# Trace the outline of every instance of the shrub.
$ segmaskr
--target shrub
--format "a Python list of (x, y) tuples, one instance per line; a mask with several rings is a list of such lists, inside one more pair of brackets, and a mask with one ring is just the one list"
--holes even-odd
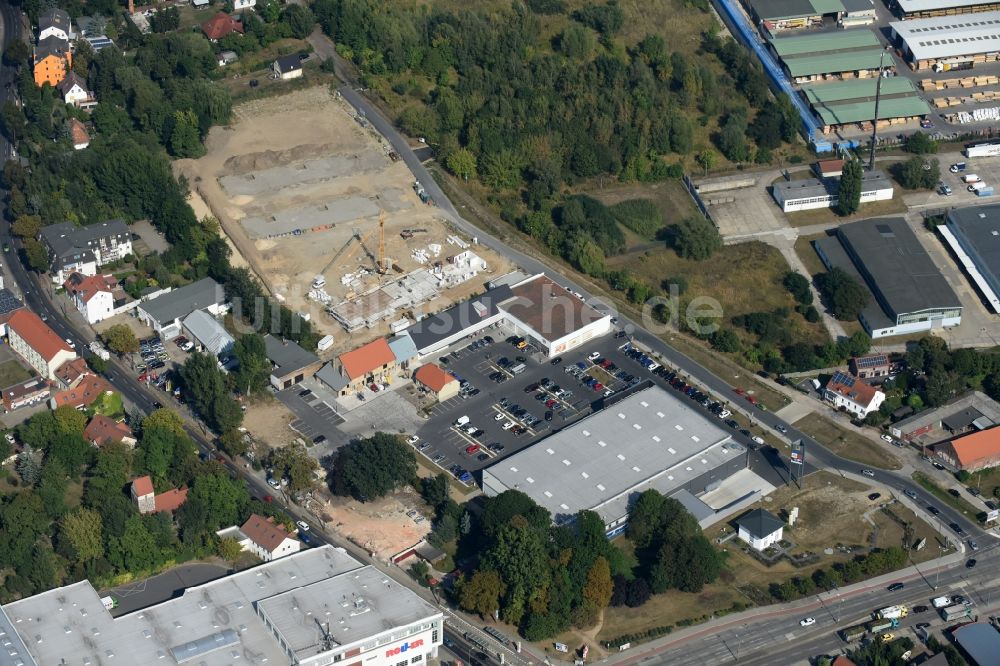
[(608, 207), (615, 220), (627, 228), (644, 237), (650, 239), (654, 238), (663, 225), (662, 216), (658, 208), (650, 199), (630, 199)]

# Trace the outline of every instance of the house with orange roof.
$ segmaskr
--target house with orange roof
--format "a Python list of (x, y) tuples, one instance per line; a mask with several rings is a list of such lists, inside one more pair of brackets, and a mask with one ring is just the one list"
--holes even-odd
[(50, 35), (40, 40), (35, 48), (33, 56), (33, 74), (36, 85), (40, 87), (46, 84), (56, 86), (63, 81), (72, 66), (72, 53), (68, 41), (56, 35)]
[(75, 387), (58, 392), (50, 398), (49, 404), (51, 409), (55, 409), (61, 406), (70, 406), (77, 409), (82, 409), (90, 406), (105, 394), (114, 392), (114, 387), (102, 377), (87, 374)]
[(460, 385), (458, 379), (432, 362), (419, 367), (414, 375), (414, 380), (424, 387), (437, 398), (440, 403), (458, 395)]
[(348, 384), (347, 391), (362, 389), (366, 384), (384, 381), (388, 375), (396, 366), (396, 358), (386, 339), (379, 338), (360, 347), (340, 355), (338, 359), (340, 363), (343, 376), (347, 379)]
[(93, 445), (99, 447), (120, 440), (131, 448), (135, 447), (137, 441), (130, 427), (125, 423), (116, 421), (102, 414), (96, 414), (89, 422), (84, 430), (83, 435)]
[(300, 541), (291, 536), (284, 525), (276, 523), (273, 517), (265, 518), (257, 514), (252, 514), (241, 527), (231, 527), (218, 531), (217, 535), (221, 538), (230, 538), (236, 540), (244, 550), (252, 553), (264, 561), (268, 562), (298, 552), (301, 546)]
[(159, 513), (164, 511), (172, 513), (178, 509), (186, 500), (188, 488), (173, 489), (156, 495), (150, 476), (143, 476), (135, 479), (131, 485), (131, 493), (132, 499), (141, 514)]
[(995, 426), (990, 428), (957, 437), (948, 441), (936, 444), (931, 447), (938, 458), (960, 471), (974, 472), (980, 470), (1000, 466), (1000, 426)]
[(202, 30), (205, 35), (210, 41), (215, 42), (225, 36), (234, 32), (241, 34), (244, 32), (243, 24), (239, 21), (226, 13), (220, 11), (214, 16), (202, 24)]
[(886, 397), (884, 393), (869, 384), (846, 373), (839, 372), (834, 373), (824, 388), (824, 398), (837, 408), (852, 414), (863, 419), (869, 413), (879, 409)]
[(7, 321), (8, 342), (13, 350), (43, 377), (50, 380), (55, 379), (55, 371), (64, 363), (78, 356), (71, 346), (49, 327), (33, 311), (22, 309), (15, 312)]

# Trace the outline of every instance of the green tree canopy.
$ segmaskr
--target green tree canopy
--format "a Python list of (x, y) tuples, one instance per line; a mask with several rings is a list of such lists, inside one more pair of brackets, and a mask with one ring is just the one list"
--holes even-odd
[(703, 217), (696, 216), (683, 219), (668, 228), (667, 239), (680, 257), (701, 261), (708, 259), (716, 251), (722, 247), (721, 237), (713, 224)]
[(137, 352), (139, 349), (139, 341), (130, 327), (125, 324), (115, 324), (107, 329), (101, 336), (108, 348), (115, 353), (120, 355)]
[(848, 216), (857, 211), (860, 205), (861, 189), (862, 191), (863, 168), (860, 162), (854, 159), (850, 159), (845, 162), (839, 183), (837, 213), (842, 216)]
[(817, 287), (827, 301), (834, 316), (842, 320), (856, 319), (870, 301), (870, 293), (855, 278), (839, 267), (835, 267), (828, 272), (816, 276)]
[(378, 431), (372, 437), (354, 440), (340, 450), (334, 462), (332, 477), (332, 490), (338, 494), (351, 496), (361, 501), (370, 501), (385, 495), (412, 480), (416, 473), (416, 464), (412, 448), (404, 444), (398, 436)]

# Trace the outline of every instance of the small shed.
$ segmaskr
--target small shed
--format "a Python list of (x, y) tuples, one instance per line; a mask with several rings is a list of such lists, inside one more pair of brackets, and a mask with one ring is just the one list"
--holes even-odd
[(238, 54), (235, 52), (230, 50), (219, 52), (218, 59), (218, 63), (220, 67), (236, 62), (238, 59)]
[(738, 537), (757, 551), (765, 550), (782, 539), (784, 523), (768, 511), (758, 508), (740, 517), (736, 522), (738, 529)]

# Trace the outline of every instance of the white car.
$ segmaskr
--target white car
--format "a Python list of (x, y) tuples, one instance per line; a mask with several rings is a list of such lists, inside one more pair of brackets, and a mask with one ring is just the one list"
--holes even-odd
[(730, 411), (726, 409), (722, 409), (718, 414), (718, 418), (724, 419), (729, 417), (731, 416), (731, 412)]
[(413, 436), (408, 437), (406, 441), (409, 444), (413, 444), (419, 441), (419, 436), (415, 435), (411, 435)]
[(592, 361), (595, 360), (601, 356), (600, 352), (595, 351), (588, 355), (588, 360)]
[(296, 521), (296, 526), (303, 532), (308, 532), (310, 529), (309, 525), (304, 521), (298, 520), (300, 521)]
[(75, 349), (76, 347), (75, 343), (69, 338), (64, 339), (68, 345), (71, 349)]
[(862, 470), (862, 474), (870, 478), (874, 478), (876, 473), (872, 470), (867, 468)]
[(502, 430), (506, 431), (511, 429), (515, 425), (513, 421), (506, 421), (502, 426)]
[(800, 626), (805, 627), (813, 626), (816, 622), (815, 618), (809, 617), (800, 620)]
[(881, 436), (879, 437), (884, 441), (891, 443), (893, 442), (893, 440), (891, 436), (886, 434), (879, 435)]
[(267, 479), (268, 486), (269, 485), (274, 489), (280, 488), (280, 484), (277, 480), (272, 477), (271, 477)]
[(494, 417), (494, 421), (498, 422), (504, 420), (505, 417), (503, 413), (497, 412)]
[(756, 436), (751, 437), (752, 441), (759, 445), (763, 445), (765, 443), (763, 439), (759, 436), (754, 435)]

